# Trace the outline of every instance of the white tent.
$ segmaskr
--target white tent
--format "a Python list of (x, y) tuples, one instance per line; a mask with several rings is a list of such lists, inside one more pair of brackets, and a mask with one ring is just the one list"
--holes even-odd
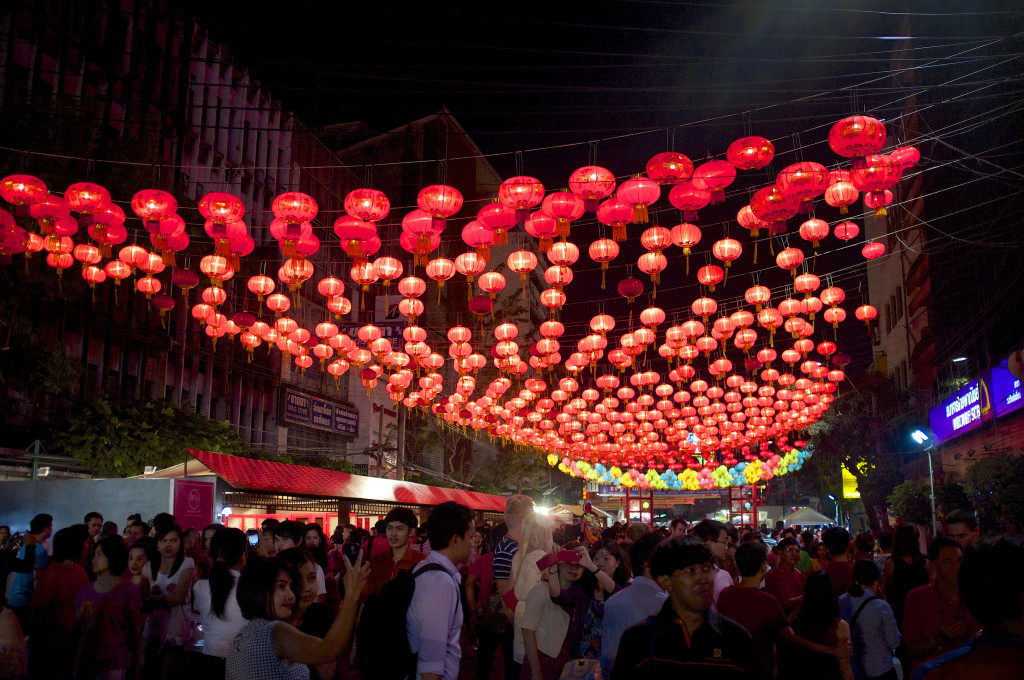
[(816, 511), (808, 507), (804, 507), (782, 518), (786, 526), (798, 525), (805, 526), (814, 526), (834, 524), (835, 520)]

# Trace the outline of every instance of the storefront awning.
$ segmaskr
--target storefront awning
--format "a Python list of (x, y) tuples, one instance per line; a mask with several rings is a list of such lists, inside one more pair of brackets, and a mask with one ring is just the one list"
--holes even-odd
[(190, 449), (189, 453), (221, 479), (237, 490), (317, 497), (349, 499), (432, 507), (447, 501), (456, 501), (478, 511), (504, 512), (506, 499), (501, 496), (457, 489), (436, 487), (423, 484), (362, 476), (319, 468), (274, 462)]

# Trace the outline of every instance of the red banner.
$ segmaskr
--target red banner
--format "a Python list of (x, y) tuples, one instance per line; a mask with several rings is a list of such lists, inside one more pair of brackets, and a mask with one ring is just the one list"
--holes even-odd
[(214, 522), (214, 483), (210, 481), (194, 481), (190, 479), (173, 479), (173, 499), (172, 512), (183, 531), (192, 528), (200, 531)]

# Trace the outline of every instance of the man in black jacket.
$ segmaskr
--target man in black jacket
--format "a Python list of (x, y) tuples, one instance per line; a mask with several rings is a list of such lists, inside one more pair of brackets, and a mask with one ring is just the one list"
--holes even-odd
[(762, 673), (750, 635), (739, 625), (711, 610), (714, 572), (711, 550), (702, 542), (692, 538), (677, 538), (661, 543), (650, 559), (650, 572), (657, 582), (670, 596), (657, 615), (631, 628), (623, 635), (610, 680), (641, 680), (670, 677), (684, 677), (688, 680), (746, 678), (760, 678)]

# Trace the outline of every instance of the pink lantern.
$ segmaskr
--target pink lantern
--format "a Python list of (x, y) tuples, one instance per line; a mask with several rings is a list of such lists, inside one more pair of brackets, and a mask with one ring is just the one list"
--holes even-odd
[(608, 170), (599, 166), (584, 166), (574, 171), (571, 175), (569, 181), (569, 188), (572, 193), (582, 199), (584, 211), (593, 212), (597, 210), (600, 201), (610, 196), (615, 190), (616, 183), (614, 175)]

